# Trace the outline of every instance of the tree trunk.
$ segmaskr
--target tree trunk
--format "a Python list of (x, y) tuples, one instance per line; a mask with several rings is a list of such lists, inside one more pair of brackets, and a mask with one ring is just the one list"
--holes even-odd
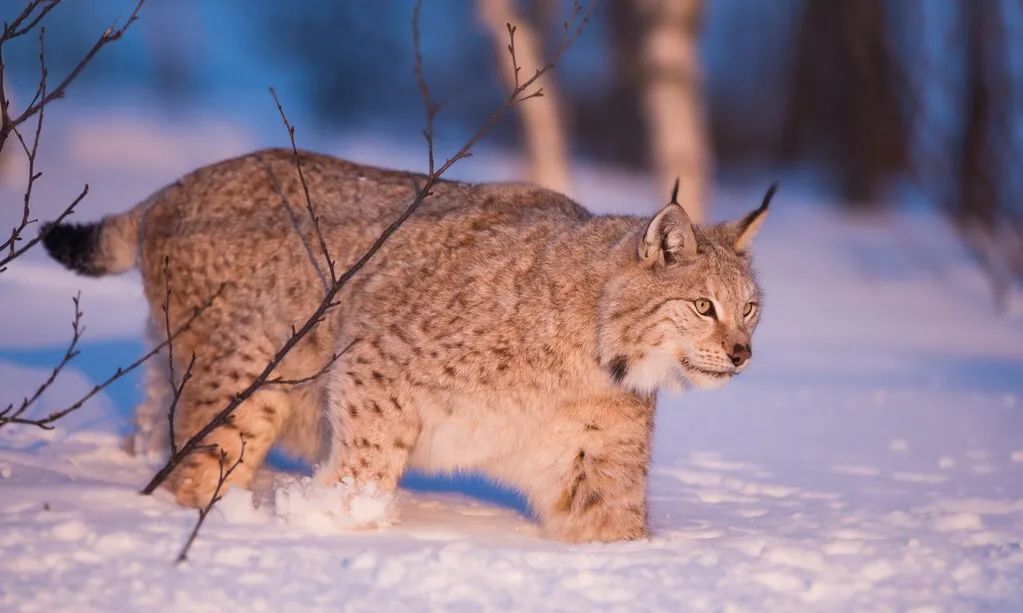
[[(543, 96), (530, 99), (517, 107), (522, 124), (522, 128), (529, 168), (528, 177), (533, 182), (558, 192), (569, 193), (571, 185), (567, 142), (562, 119), (559, 113), (560, 96), (552, 77), (547, 75), (538, 82), (543, 88)], [(518, 76), (520, 82), (528, 79), (545, 61), (542, 41), (531, 24), (516, 13), (513, 0), (478, 0), (479, 17), (491, 34), (502, 79), (511, 90), (517, 81), (508, 50), (509, 37), (506, 24), (510, 23), (515, 26), (515, 46), (516, 58), (521, 69)]]
[(891, 7), (881, 0), (860, 0), (852, 2), (810, 0), (804, 3), (802, 21), (795, 45), (794, 63), (784, 137), (784, 154), (791, 159), (815, 160), (824, 164), (833, 172), (846, 205), (863, 207), (876, 205), (887, 180), (907, 169), (907, 131), (898, 88), (908, 85), (899, 80), (891, 65), (899, 60), (895, 53), (896, 46), (887, 29)]
[(635, 0), (643, 31), (640, 54), (643, 71), (643, 105), (647, 122), (651, 156), (658, 182), (666, 198), (676, 177), (680, 178), (679, 199), (695, 222), (705, 220), (710, 177), (712, 166), (698, 40), (703, 0)]

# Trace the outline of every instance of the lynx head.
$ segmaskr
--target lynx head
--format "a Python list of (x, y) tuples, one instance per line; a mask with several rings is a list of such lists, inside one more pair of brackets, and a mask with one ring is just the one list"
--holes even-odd
[(760, 207), (738, 220), (710, 226), (695, 227), (677, 200), (677, 181), (669, 204), (637, 230), (629, 249), (636, 255), (606, 286), (600, 307), (598, 348), (600, 361), (618, 383), (636, 391), (650, 392), (662, 385), (685, 383), (704, 388), (720, 387), (746, 367), (752, 357), (751, 336), (760, 316), (761, 295), (752, 268), (749, 247), (763, 221), (776, 185), (768, 190)]

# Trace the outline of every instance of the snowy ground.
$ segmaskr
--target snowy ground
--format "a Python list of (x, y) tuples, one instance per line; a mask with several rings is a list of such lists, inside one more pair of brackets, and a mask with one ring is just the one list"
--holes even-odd
[[(920, 211), (852, 219), (815, 203), (813, 192), (784, 185), (755, 250), (767, 295), (752, 368), (722, 392), (661, 394), (650, 493), (653, 538), (644, 542), (571, 546), (541, 540), (514, 493), (496, 491), (470, 479), (412, 479), (394, 502), (398, 518), (383, 528), (352, 530), (323, 514), (323, 501), (302, 493), (296, 477), (279, 471), (263, 480), (256, 511), (243, 492), (228, 497), (204, 528), (186, 565), (172, 563), (196, 516), (160, 496), (148, 498), (135, 494), (152, 469), (119, 449), (132, 404), (138, 399), (137, 378), (97, 399), (54, 432), (5, 427), (0, 439), (0, 610), (374, 610), (711, 610), (932, 611), (1023, 610), (1023, 310), (1017, 295), (1006, 314), (995, 313), (984, 281), (941, 222)], [(89, 343), (59, 387), (43, 400), (40, 412), (74, 398), (140, 349), (142, 299), (134, 276), (97, 281), (73, 278), (35, 254), (0, 275), (0, 399), (18, 398), (43, 377), (69, 331), (70, 293), (82, 288)], [(107, 142), (94, 157), (73, 147), (95, 118), (65, 129), (69, 143), (50, 139), (51, 163), (67, 169), (42, 191), (43, 216), (84, 177), (96, 188), (80, 217), (122, 209), (189, 166), (261, 144), (237, 128), (219, 126), (218, 146), (198, 147), (211, 128), (200, 123), (161, 134), (144, 121), (122, 127), (124, 144)], [(602, 169), (582, 169), (578, 198), (598, 210), (621, 210), (642, 201), (648, 211), (664, 199), (650, 193), (639, 178)], [(719, 189), (717, 214), (728, 217), (756, 204), (765, 181), (752, 188)], [(468, 174), (499, 176), (514, 174), (498, 155), (475, 157)], [(388, 149), (349, 144), (333, 151), (386, 162)], [(140, 138), (162, 153), (123, 171)], [(378, 518), (377, 499), (364, 498), (361, 514)], [(404, 152), (391, 165), (422, 165)], [(4, 188), (5, 203), (18, 194)]]

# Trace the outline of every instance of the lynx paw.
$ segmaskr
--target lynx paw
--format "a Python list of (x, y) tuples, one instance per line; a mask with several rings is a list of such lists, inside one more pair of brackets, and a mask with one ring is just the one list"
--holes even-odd
[[(197, 454), (196, 456), (185, 460), (171, 475), (167, 481), (167, 487), (175, 496), (178, 503), (182, 505), (197, 508), (202, 508), (209, 504), (216, 490), (221, 473), (220, 461), (211, 457)], [(246, 470), (244, 463), (235, 468), (221, 489), (221, 494), (225, 493), (232, 484), (245, 486), (251, 477), (251, 473)]]
[(632, 506), (621, 508), (613, 508), (597, 503), (583, 511), (567, 513), (559, 513), (547, 518), (543, 523), (543, 533), (549, 538), (569, 542), (603, 542), (640, 539), (648, 537), (647, 523), (644, 510), (638, 506)]

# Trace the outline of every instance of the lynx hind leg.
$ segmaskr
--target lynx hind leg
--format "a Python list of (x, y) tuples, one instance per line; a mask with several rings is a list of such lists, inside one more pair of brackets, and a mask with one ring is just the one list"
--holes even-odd
[(652, 423), (652, 405), (647, 412), (645, 402), (599, 402), (583, 415), (576, 414), (576, 432), (565, 436), (559, 469), (549, 483), (533, 483), (534, 501), (541, 520), (544, 533), (551, 538), (573, 542), (631, 540), (647, 536), (646, 486), (649, 460), (649, 448)]
[[(165, 461), (169, 455), (169, 426), (168, 415), (172, 397), (172, 392), (169, 381), (170, 370), (167, 358), (167, 352), (165, 348), (146, 361), (143, 367), (143, 401), (136, 407), (134, 415), (134, 431), (128, 442), (129, 451), (143, 458), (150, 463), (157, 463)], [(150, 346), (156, 346), (164, 342), (166, 337), (165, 326), (161, 312), (158, 322), (155, 318), (159, 315), (155, 311), (147, 323), (146, 330), (146, 338)], [(180, 379), (183, 374), (176, 365), (176, 376)]]
[[(247, 487), (256, 471), (261, 465), (275, 441), (288, 405), (286, 394), (278, 391), (260, 390), (241, 404), (224, 424), (205, 437), (202, 442), (204, 448), (189, 455), (168, 479), (168, 486), (182, 505), (202, 506), (209, 502), (217, 485), (220, 472), (221, 452), (225, 454), (225, 468), (234, 464), (245, 447), (242, 462), (232, 473), (227, 484)], [(207, 425), (230, 401), (236, 390), (226, 394), (210, 395), (208, 386), (206, 393), (183, 394), (180, 402), (175, 435), (179, 446)], [(223, 384), (215, 386), (212, 377), (203, 377), (198, 383), (197, 388), (204, 384), (221, 388)]]
[(358, 342), (332, 370), (329, 383), (328, 416), (332, 430), (330, 458), (320, 471), (320, 479), (328, 483), (351, 479), (358, 487), (374, 481), (382, 491), (394, 491), (405, 470), (410, 452), (415, 445), (420, 431), (420, 420), (405, 386), (401, 382), (401, 368), (391, 359), (387, 359), (378, 342)]
[(134, 421), (134, 431), (129, 441), (130, 451), (151, 463), (165, 460), (169, 454), (169, 430), (168, 413), (172, 394), (169, 388), (169, 370), (165, 354), (161, 352), (150, 359), (144, 366), (143, 384), (144, 388), (144, 400), (135, 408)]
[[(183, 342), (184, 350), (175, 345), (175, 360), (196, 348), (197, 357), (191, 379), (185, 387), (177, 406), (175, 428), (177, 445), (181, 445), (204, 427), (259, 375), (272, 355), (274, 345), (267, 339), (256, 339), (254, 331), (239, 332), (229, 326), (239, 318), (222, 317), (225, 313), (214, 313), (211, 318), (188, 334), (188, 341), (201, 339), (201, 346)], [(226, 423), (211, 432), (202, 441), (205, 448), (188, 455), (166, 482), (181, 504), (198, 507), (208, 503), (216, 487), (220, 471), (220, 451), (226, 453), (225, 462), (229, 467), (238, 459), (244, 442), (244, 460), (231, 474), (227, 483), (246, 487), (278, 437), (282, 424), (289, 417), (290, 403), (286, 388), (266, 386), (254, 393), (236, 408)], [(188, 364), (180, 364), (175, 368), (182, 371)]]

